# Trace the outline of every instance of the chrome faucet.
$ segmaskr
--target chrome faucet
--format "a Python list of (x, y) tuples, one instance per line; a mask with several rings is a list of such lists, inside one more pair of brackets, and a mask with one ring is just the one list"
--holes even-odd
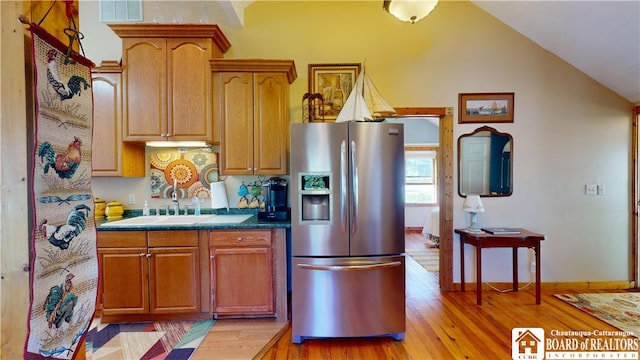
[(172, 201), (173, 205), (174, 213), (175, 216), (179, 215), (180, 209), (179, 202), (177, 196), (177, 192), (178, 188), (177, 183), (177, 178), (174, 182), (172, 196)]

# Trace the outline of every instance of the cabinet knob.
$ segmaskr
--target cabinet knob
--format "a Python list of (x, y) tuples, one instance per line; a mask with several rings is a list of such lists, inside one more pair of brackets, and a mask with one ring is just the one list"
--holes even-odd
[(216, 255), (211, 255), (210, 258), (212, 260), (214, 260), (215, 256)]
[(160, 134), (161, 137), (165, 137), (167, 135), (165, 134)]
[(140, 257), (144, 257), (145, 255), (145, 253), (140, 253), (139, 255)]
[(244, 239), (242, 237), (238, 237), (237, 240), (237, 241), (241, 241)]
[(167, 136), (165, 137), (170, 137), (173, 135), (169, 133), (165, 135)]
[(149, 258), (153, 255), (150, 254), (146, 254), (146, 257)]
[(252, 171), (252, 168), (247, 168), (248, 171)]

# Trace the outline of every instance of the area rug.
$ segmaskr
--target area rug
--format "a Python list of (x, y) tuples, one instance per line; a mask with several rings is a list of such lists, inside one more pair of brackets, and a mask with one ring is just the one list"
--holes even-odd
[(119, 323), (101, 324), (99, 318), (93, 322), (90, 330), (87, 335), (86, 350), (86, 360), (124, 359), (129, 360), (158, 360), (162, 359), (181, 360), (187, 360), (191, 357), (215, 324), (214, 320), (127, 323)]
[(439, 272), (439, 248), (427, 248), (425, 249), (406, 249), (406, 253), (408, 254), (417, 262), (424, 268), (428, 271), (433, 272)]
[(555, 294), (554, 296), (563, 301), (621, 330), (629, 332), (640, 338), (640, 293), (621, 292), (619, 293), (597, 293), (575, 294)]
[(98, 267), (93, 198), (91, 187), (91, 160), (93, 113), (93, 102), (91, 84), (91, 61), (83, 57), (68, 54), (67, 46), (33, 23), (30, 28), (32, 36), (35, 116), (31, 178), (33, 229), (30, 246), (30, 312), (28, 321), (28, 337), (25, 344), (24, 359), (40, 359), (47, 358), (70, 359), (81, 342), (94, 316), (98, 282)]

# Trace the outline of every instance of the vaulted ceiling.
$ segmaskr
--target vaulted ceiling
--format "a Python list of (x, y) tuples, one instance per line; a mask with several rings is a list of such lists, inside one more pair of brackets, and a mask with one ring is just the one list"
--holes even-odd
[[(607, 0), (567, 0), (563, 1), (521, 0), (500, 1), (490, 0), (470, 0), (472, 3), (552, 53), (561, 58), (630, 102), (640, 105), (640, 0), (611, 1)], [(228, 25), (236, 27), (243, 26), (243, 13), (246, 6), (250, 5), (253, 1), (240, 1), (218, 0), (217, 4), (225, 15)]]

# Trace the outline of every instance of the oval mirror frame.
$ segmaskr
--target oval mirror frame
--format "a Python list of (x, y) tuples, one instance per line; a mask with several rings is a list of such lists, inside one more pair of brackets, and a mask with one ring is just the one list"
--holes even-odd
[(483, 126), (470, 133), (461, 135), (458, 139), (458, 191), (460, 196), (465, 198), (467, 194), (477, 194), (483, 197), (493, 197), (510, 196), (513, 192), (513, 137), (508, 133), (502, 133), (489, 126)]

